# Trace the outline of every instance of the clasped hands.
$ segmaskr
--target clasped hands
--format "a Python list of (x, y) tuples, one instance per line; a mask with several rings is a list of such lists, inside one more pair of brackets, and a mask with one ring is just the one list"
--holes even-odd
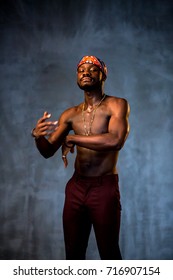
[[(38, 121), (36, 126), (32, 131), (31, 133), (34, 138), (37, 139), (43, 136), (48, 136), (58, 129), (58, 121), (47, 121), (51, 116), (52, 115), (47, 112), (44, 112), (43, 117), (41, 117)], [(69, 136), (67, 135), (64, 142), (61, 147), (62, 155), (62, 159), (64, 163), (64, 165), (66, 168), (68, 164), (67, 155), (69, 152), (74, 153), (74, 144), (69, 144), (68, 142), (68, 138)]]

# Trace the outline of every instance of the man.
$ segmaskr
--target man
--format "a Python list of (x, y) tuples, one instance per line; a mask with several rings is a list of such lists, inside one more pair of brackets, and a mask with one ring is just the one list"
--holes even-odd
[[(68, 152), (73, 152), (74, 146), (76, 146), (75, 172), (67, 184), (65, 192), (65, 201), (63, 213), (63, 223), (66, 254), (66, 259), (85, 259), (86, 251), (92, 224), (95, 234), (98, 248), (101, 259), (113, 260), (114, 259), (121, 259), (121, 255), (119, 247), (120, 212), (121, 214), (120, 196), (118, 182), (118, 175), (116, 167), (119, 151), (123, 146), (130, 130), (128, 121), (129, 111), (129, 105), (125, 99), (115, 97), (106, 95), (103, 90), (104, 82), (107, 76), (107, 68), (103, 61), (94, 56), (86, 56), (82, 58), (77, 67), (77, 84), (84, 92), (84, 102), (78, 105), (64, 111), (60, 117), (58, 123), (58, 127), (55, 128), (57, 122), (52, 122), (48, 120), (51, 115), (45, 112), (42, 118), (38, 120), (37, 124), (32, 133), (39, 151), (46, 158), (51, 157), (61, 146), (62, 152), (62, 158), (66, 167), (68, 165), (67, 156)], [(68, 134), (72, 129), (75, 134)]]

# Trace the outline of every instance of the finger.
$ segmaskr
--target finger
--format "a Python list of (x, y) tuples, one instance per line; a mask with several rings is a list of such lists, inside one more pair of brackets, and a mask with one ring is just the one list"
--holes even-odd
[(53, 130), (57, 130), (58, 126), (58, 121), (54, 121), (53, 123), (52, 121), (52, 126)]
[(38, 129), (42, 131), (45, 130), (53, 129), (54, 128), (54, 124), (51, 122), (46, 122), (38, 124)]
[(48, 136), (55, 131), (51, 129), (51, 131), (49, 127), (50, 126), (45, 126), (40, 128), (35, 129), (37, 135), (40, 136)]
[(67, 157), (64, 161), (64, 165), (66, 169), (68, 165), (68, 162)]
[(46, 110), (43, 115), (44, 118), (46, 115), (48, 115), (48, 112)]
[(71, 153), (74, 153), (74, 145), (70, 150)]
[(47, 114), (49, 113), (45, 114), (44, 115), (42, 118), (44, 120), (45, 120), (51, 117), (51, 114)]
[(55, 131), (58, 127), (58, 121), (54, 121), (53, 124), (55, 127)]
[(51, 125), (47, 127), (48, 136), (49, 135), (53, 133), (57, 130), (58, 127), (53, 124), (51, 124)]
[(51, 117), (51, 114), (48, 114), (46, 111), (43, 116), (44, 117), (41, 117), (38, 121), (38, 123), (42, 123), (43, 122), (47, 119)]
[(66, 168), (68, 164), (68, 162), (67, 157), (63, 155), (62, 158), (62, 159), (64, 163), (64, 167)]
[(51, 116), (51, 114), (49, 114), (46, 110), (43, 115), (43, 117), (46, 117), (50, 115)]

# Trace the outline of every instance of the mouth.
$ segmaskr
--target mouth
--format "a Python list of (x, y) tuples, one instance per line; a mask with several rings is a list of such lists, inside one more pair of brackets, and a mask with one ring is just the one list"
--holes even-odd
[(83, 83), (92, 83), (93, 81), (93, 79), (88, 77), (84, 77), (86, 78), (82, 78), (81, 81)]
[(80, 80), (83, 82), (92, 82), (94, 80), (92, 78), (88, 77), (84, 77)]

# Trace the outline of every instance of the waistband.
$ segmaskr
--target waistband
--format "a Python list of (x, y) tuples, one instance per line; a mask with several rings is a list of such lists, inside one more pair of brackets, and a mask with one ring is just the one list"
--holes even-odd
[(104, 181), (110, 179), (110, 178), (114, 178), (117, 182), (119, 181), (119, 177), (118, 174), (107, 174), (99, 176), (88, 176), (82, 175), (75, 171), (73, 175), (74, 178), (78, 180), (81, 180), (87, 182), (100, 182), (104, 180)]

